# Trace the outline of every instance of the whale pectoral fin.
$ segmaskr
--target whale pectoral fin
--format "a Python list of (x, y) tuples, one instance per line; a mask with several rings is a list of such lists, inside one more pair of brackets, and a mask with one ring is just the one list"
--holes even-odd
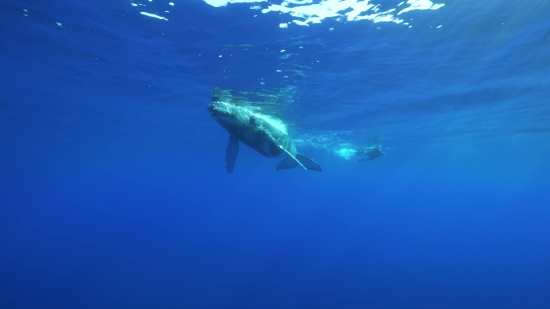
[(239, 148), (239, 143), (237, 138), (231, 135), (230, 136), (229, 141), (226, 150), (226, 155), (225, 159), (227, 163), (226, 164), (226, 171), (231, 174), (233, 172), (236, 159), (238, 154)]
[(300, 161), (301, 165), (302, 165), (308, 170), (312, 170), (322, 172), (320, 165), (313, 160), (305, 156), (298, 154), (296, 154), (296, 158)]
[(298, 166), (298, 162), (293, 158), (289, 156), (288, 156), (283, 159), (283, 160), (279, 162), (276, 169), (278, 170), (285, 169), (290, 169), (295, 167)]

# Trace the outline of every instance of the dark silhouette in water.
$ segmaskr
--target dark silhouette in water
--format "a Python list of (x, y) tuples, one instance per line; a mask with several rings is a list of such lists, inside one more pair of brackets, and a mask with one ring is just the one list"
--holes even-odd
[(358, 155), (363, 155), (367, 157), (368, 158), (361, 158), (357, 160), (361, 162), (367, 161), (371, 161), (385, 155), (385, 153), (381, 151), (380, 147), (376, 148), (375, 148), (368, 150), (366, 150), (363, 152), (358, 153)]

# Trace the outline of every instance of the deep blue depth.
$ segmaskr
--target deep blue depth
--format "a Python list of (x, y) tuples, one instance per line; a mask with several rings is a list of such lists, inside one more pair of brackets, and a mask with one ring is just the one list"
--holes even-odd
[[(147, 6), (132, 6), (130, 1), (29, 1), (1, 0), (0, 13), (0, 308), (242, 308), (449, 308), (550, 309), (550, 1), (450, 1), (438, 10), (419, 10), (403, 14), (412, 25), (328, 19), (319, 24), (281, 28), (278, 24), (296, 19), (288, 15), (249, 9), (252, 4), (232, 4), (217, 8), (197, 0), (139, 2)], [(300, 170), (274, 171), (278, 160), (265, 158), (242, 145), (233, 175), (226, 174), (224, 158), (228, 135), (205, 110), (214, 87), (247, 93), (278, 94), (274, 114), (289, 123), (300, 151), (320, 163), (323, 173)], [(368, 139), (380, 137), (386, 156), (366, 163), (337, 155), (342, 148), (360, 149)], [(141, 10), (165, 16), (165, 21), (142, 15)], [(380, 1), (382, 9), (394, 7), (401, 1)]]

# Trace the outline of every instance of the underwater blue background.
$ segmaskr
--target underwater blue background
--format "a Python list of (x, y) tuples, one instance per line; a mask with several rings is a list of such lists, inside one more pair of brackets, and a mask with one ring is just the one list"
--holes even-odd
[[(279, 26), (294, 19), (287, 14), (262, 13), (243, 3), (216, 7), (199, 0), (142, 2), (145, 6), (132, 6), (129, 1), (1, 1), (0, 9), (0, 308), (550, 308), (550, 3), (546, 1), (449, 1), (439, 9), (406, 12), (412, 27), (394, 23), (325, 19), (321, 24)], [(273, 93), (283, 89), (280, 118), (291, 123), (298, 149), (322, 165), (323, 173), (300, 170), (274, 171), (278, 160), (266, 158), (242, 146), (233, 175), (226, 174), (224, 158), (228, 135), (206, 111), (213, 88)], [(386, 156), (366, 163), (340, 156), (342, 149), (360, 149), (368, 139), (380, 138)], [(399, 1), (379, 1), (383, 8), (395, 7)], [(141, 15), (143, 11), (165, 16), (166, 20)]]

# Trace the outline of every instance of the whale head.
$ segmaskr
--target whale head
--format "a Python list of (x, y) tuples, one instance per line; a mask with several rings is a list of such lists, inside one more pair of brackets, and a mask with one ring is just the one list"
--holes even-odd
[(227, 129), (232, 128), (242, 127), (246, 127), (249, 118), (246, 112), (243, 108), (230, 103), (218, 101), (219, 102), (212, 102), (207, 108), (212, 117), (221, 125)]

